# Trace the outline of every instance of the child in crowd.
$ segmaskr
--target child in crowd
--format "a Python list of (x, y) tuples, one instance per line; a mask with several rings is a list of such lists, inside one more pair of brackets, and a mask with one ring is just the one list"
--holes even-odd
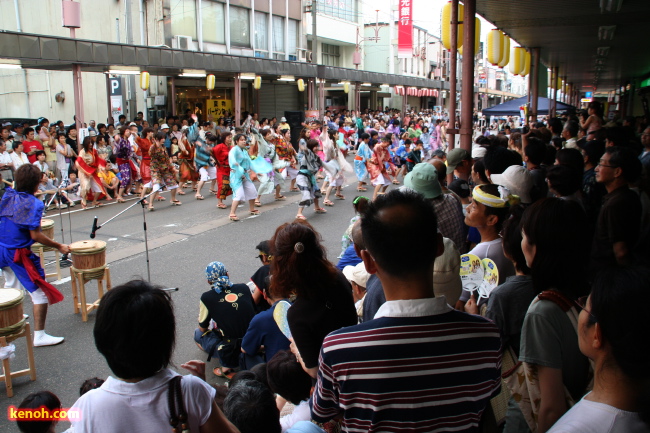
[(361, 218), (368, 208), (369, 202), (369, 198), (362, 196), (357, 196), (353, 199), (352, 203), (355, 213), (355, 214), (351, 219), (348, 227), (344, 233), (341, 241), (342, 247), (341, 252), (337, 258), (341, 258), (345, 252), (348, 247), (352, 244), (351, 236), (352, 228), (357, 220)]

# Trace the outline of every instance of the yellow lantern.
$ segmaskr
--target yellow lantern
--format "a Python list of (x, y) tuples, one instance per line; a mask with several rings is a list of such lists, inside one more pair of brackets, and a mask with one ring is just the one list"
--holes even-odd
[[(475, 18), (475, 25), (476, 33), (475, 31), (474, 52), (474, 56), (478, 55), (480, 41), (480, 37), (481, 25), (479, 18)], [(463, 48), (461, 45), (458, 50), (461, 55), (463, 55)], [(463, 37), (460, 34), (459, 37)]]
[(510, 38), (506, 35), (504, 33), (502, 43), (503, 41), (502, 48), (502, 57), (499, 63), (498, 62), (498, 66), (502, 68), (509, 64), (510, 56)]
[(146, 71), (144, 71), (140, 73), (140, 86), (142, 90), (146, 90), (149, 88), (150, 78), (150, 74)]
[(346, 94), (349, 93), (349, 88), (350, 84), (349, 82), (345, 82), (344, 85), (344, 91)]
[(509, 68), (510, 72), (514, 75), (520, 75), (524, 68), (525, 53), (525, 49), (521, 47), (514, 47), (512, 50), (512, 56), (511, 60), (509, 64)]
[(253, 86), (255, 90), (259, 90), (261, 87), (262, 81), (262, 77), (260, 76), (256, 76), (253, 82)]
[(494, 29), (488, 32), (487, 39), (487, 59), (492, 65), (497, 66), (499, 63), (502, 57), (503, 42), (504, 34), (500, 30)]
[(305, 90), (305, 86), (304, 81), (303, 79), (298, 79), (297, 82), (297, 86), (299, 91), (302, 92)]
[(527, 76), (530, 72), (531, 64), (531, 54), (527, 51), (526, 50), (524, 57), (524, 68), (522, 72), (521, 71), (521, 76), (523, 77)]
[[(452, 27), (451, 23), (452, 17), (452, 2), (450, 1), (443, 6), (441, 17), (441, 38), (443, 46), (448, 50), (451, 50), (451, 31)], [(457, 47), (461, 49), (463, 41), (462, 37), (463, 31), (463, 24), (458, 24), (457, 39)], [(462, 21), (464, 14), (464, 6), (460, 3), (458, 6), (458, 21)]]
[(557, 85), (555, 89), (561, 91), (563, 86), (563, 81), (559, 75), (558, 73), (557, 81)]
[(215, 87), (216, 80), (214, 74), (208, 74), (206, 77), (206, 86), (207, 90), (213, 90)]

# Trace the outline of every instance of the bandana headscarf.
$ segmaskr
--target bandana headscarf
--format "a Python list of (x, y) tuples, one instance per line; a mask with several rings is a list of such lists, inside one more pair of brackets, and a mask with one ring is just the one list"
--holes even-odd
[(480, 185), (479, 185), (474, 188), (472, 196), (474, 200), (486, 206), (494, 208), (504, 208), (513, 206), (519, 203), (519, 197), (510, 193), (509, 189), (503, 186), (498, 186), (499, 196), (492, 195), (484, 191)]
[(206, 277), (211, 286), (212, 289), (219, 293), (220, 293), (224, 290), (229, 288), (233, 285), (230, 281), (224, 264), (220, 262), (214, 261), (209, 264), (206, 268)]

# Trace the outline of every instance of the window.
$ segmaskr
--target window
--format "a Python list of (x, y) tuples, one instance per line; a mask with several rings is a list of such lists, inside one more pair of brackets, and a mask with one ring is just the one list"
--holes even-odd
[(203, 40), (206, 42), (225, 44), (225, 27), (224, 4), (212, 1), (204, 1), (202, 11), (202, 26)]
[(349, 21), (357, 22), (357, 0), (318, 0), (317, 11), (326, 15)]
[(244, 8), (230, 6), (230, 41), (232, 46), (246, 47), (250, 47), (250, 31), (249, 10)]
[(296, 55), (297, 44), (298, 38), (298, 20), (289, 19), (288, 38), (287, 50), (289, 55)]
[(170, 8), (171, 22), (171, 27), (172, 35), (176, 35), (191, 36), (194, 40), (197, 38), (196, 25), (196, 15), (195, 0), (171, 0)]
[(277, 53), (285, 53), (284, 44), (284, 17), (278, 16), (273, 16), (273, 51)]
[(327, 44), (323, 43), (321, 47), (322, 49), (322, 65), (333, 66), (339, 67), (340, 63), (339, 64), (340, 55), (339, 46)]
[(261, 12), (255, 12), (255, 49), (261, 51), (268, 51), (268, 14)]

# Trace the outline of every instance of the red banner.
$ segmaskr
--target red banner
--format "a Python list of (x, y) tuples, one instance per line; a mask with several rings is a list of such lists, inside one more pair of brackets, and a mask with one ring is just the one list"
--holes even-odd
[(415, 0), (399, 0), (399, 12), (398, 35), (398, 58), (412, 58), (413, 52), (413, 40), (412, 17), (412, 2)]

